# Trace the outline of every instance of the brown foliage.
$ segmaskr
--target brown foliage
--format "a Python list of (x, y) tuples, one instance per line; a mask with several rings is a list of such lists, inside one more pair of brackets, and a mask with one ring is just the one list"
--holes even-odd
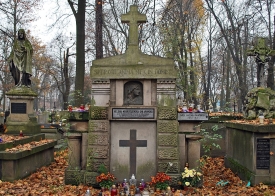
[[(66, 150), (55, 153), (55, 161), (49, 166), (40, 168), (34, 173), (25, 179), (12, 182), (0, 182), (0, 195), (34, 196), (82, 196), (89, 187), (92, 195), (97, 196), (100, 191), (84, 185), (74, 186), (64, 184), (65, 170), (68, 165), (67, 161), (68, 151)], [(246, 187), (247, 182), (243, 181), (229, 169), (224, 167), (224, 160), (222, 156), (217, 158), (211, 158), (203, 159), (206, 161), (203, 168), (203, 186), (200, 188), (196, 188), (188, 191), (182, 190), (183, 195), (206, 195), (210, 196), (219, 195), (273, 195), (275, 194), (275, 186), (269, 186), (261, 184), (251, 187)], [(217, 186), (217, 182), (222, 181), (230, 181), (226, 186)]]

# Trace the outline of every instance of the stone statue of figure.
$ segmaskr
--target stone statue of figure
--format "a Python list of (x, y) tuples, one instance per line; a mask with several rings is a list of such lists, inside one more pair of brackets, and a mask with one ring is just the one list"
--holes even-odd
[(11, 74), (14, 79), (15, 83), (16, 86), (20, 86), (24, 85), (25, 86), (30, 87), (31, 83), (30, 77), (32, 76), (32, 60), (33, 50), (32, 46), (30, 42), (26, 37), (26, 33), (25, 33), (24, 29), (19, 29), (18, 33), (18, 37), (14, 41), (13, 47), (10, 55), (8, 59), (8, 61), (10, 69)]

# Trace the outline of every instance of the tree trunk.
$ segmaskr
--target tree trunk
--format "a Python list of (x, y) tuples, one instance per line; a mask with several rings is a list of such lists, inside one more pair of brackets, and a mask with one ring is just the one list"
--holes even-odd
[(225, 55), (223, 52), (222, 61), (222, 74), (221, 89), (220, 104), (220, 109), (223, 110), (224, 110), (225, 102), (225, 92), (224, 88), (225, 84), (224, 85), (225, 81), (225, 77), (229, 76), (225, 74), (226, 66), (227, 68), (226, 64)]
[(76, 65), (75, 86), (75, 92), (74, 97), (75, 101), (75, 105), (78, 106), (83, 103), (83, 93), (84, 85), (85, 65), (85, 15), (86, 1), (80, 0), (78, 0), (78, 11), (76, 15), (76, 35), (77, 33), (76, 40), (76, 54), (77, 52), (76, 59)]
[[(272, 88), (270, 89), (275, 90), (274, 81), (274, 70), (275, 56), (272, 56), (268, 64), (268, 70), (267, 83), (267, 87)], [(273, 39), (271, 43), (272, 47), (271, 47), (274, 51), (275, 49), (275, 22), (274, 24), (274, 28)], [(275, 15), (274, 17), (274, 23), (275, 21)]]
[(70, 91), (70, 80), (68, 70), (68, 64), (69, 52), (69, 48), (67, 48), (67, 51), (65, 55), (64, 53), (64, 67), (63, 71), (65, 83), (65, 90), (63, 94), (63, 104), (64, 102), (63, 108), (65, 111), (68, 107), (68, 99)]
[(96, 10), (96, 36), (95, 34), (96, 40), (96, 59), (100, 59), (103, 58), (103, 50), (102, 33), (103, 16), (102, 13), (102, 0), (95, 0)]
[(227, 48), (226, 63), (227, 61), (226, 68), (227, 73), (226, 76), (227, 74), (226, 81), (226, 88), (225, 101), (226, 103), (225, 102), (225, 106), (228, 110), (231, 106), (230, 101), (230, 91), (231, 93), (230, 86), (230, 75), (231, 65), (230, 52)]

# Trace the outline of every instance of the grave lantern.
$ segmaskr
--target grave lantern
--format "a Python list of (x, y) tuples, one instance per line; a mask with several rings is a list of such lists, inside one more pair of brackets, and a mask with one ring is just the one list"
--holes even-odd
[(260, 124), (264, 124), (264, 116), (262, 111), (260, 109), (259, 113), (259, 117), (257, 118), (259, 118), (259, 122)]

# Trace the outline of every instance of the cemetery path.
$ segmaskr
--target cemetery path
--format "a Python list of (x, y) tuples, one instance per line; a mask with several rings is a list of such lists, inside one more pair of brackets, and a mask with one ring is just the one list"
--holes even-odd
[[(12, 182), (4, 182), (0, 181), (0, 195), (33, 196), (83, 196), (88, 188), (91, 190), (92, 195), (98, 196), (98, 190), (82, 185), (77, 186), (67, 185), (64, 184), (64, 172), (67, 166), (67, 157), (68, 155), (67, 150), (55, 153), (55, 161), (49, 166), (40, 168), (34, 173), (25, 179)], [(242, 181), (229, 169), (224, 167), (224, 160), (222, 156), (217, 158), (210, 158), (204, 159), (205, 163), (203, 169), (203, 181), (204, 179), (203, 187), (195, 189), (191, 192), (185, 191), (181, 191), (185, 195), (202, 195), (207, 196), (226, 195), (247, 195), (251, 196), (253, 195), (257, 196), (266, 195), (275, 195), (275, 186), (269, 186), (262, 184), (251, 187), (247, 187), (247, 182)], [(220, 183), (221, 185), (217, 187), (217, 182), (228, 182), (229, 183)]]

